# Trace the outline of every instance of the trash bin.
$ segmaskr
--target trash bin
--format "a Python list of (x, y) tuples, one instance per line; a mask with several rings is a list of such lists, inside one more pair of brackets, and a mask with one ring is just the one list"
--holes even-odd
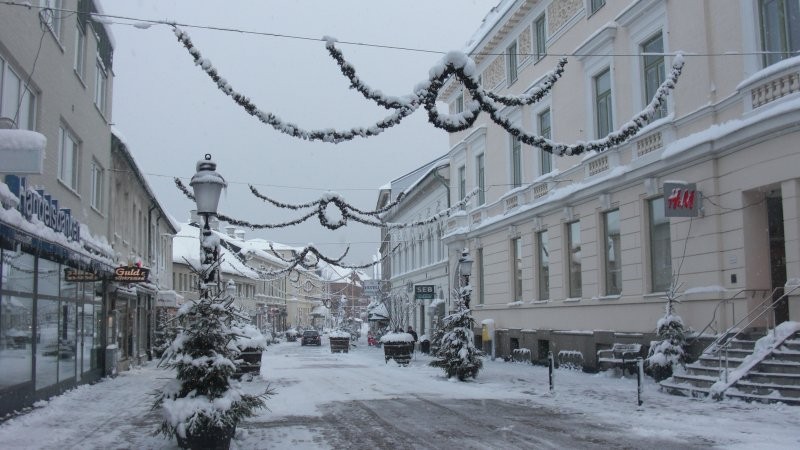
[(104, 368), (105, 372), (105, 376), (110, 377), (115, 377), (117, 374), (118, 350), (117, 345), (113, 344), (107, 346), (105, 350), (105, 364)]
[(424, 354), (429, 354), (430, 352), (430, 341), (428, 340), (422, 340), (420, 343), (420, 351)]

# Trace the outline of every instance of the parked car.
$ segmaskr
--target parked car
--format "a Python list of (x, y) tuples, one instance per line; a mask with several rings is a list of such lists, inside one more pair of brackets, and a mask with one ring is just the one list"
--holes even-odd
[(318, 331), (314, 330), (307, 330), (303, 332), (301, 340), (301, 346), (310, 345), (314, 345), (321, 346), (321, 337)]

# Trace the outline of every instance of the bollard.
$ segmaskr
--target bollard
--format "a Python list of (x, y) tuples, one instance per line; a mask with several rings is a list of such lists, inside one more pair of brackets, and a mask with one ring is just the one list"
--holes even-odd
[(637, 390), (637, 396), (638, 406), (642, 406), (643, 402), (642, 395), (643, 391), (644, 369), (644, 361), (642, 357), (638, 357), (637, 360), (637, 381), (638, 385)]
[(548, 352), (549, 372), (549, 386), (550, 392), (554, 392), (554, 359), (553, 354), (552, 352)]

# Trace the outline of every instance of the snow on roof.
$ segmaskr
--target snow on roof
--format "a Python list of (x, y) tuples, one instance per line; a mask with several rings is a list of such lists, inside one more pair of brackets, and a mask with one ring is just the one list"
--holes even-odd
[(514, 4), (516, 0), (501, 0), (498, 5), (492, 8), (483, 19), (481, 24), (466, 43), (463, 52), (469, 54), (478, 49), (479, 45), (495, 26), (505, 15)]
[[(185, 264), (187, 260), (193, 267), (199, 267), (200, 263), (200, 228), (187, 224), (181, 224), (180, 229), (173, 239), (173, 262)], [(259, 274), (254, 270), (242, 263), (239, 259), (223, 246), (221, 246), (220, 258), (223, 260), (220, 268), (223, 273), (232, 274), (253, 278), (259, 278)], [(227, 240), (224, 234), (211, 230), (221, 240)]]

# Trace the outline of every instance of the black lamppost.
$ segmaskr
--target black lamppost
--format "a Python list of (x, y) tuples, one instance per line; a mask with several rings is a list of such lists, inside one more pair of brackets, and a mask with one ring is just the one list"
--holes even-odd
[(203, 160), (197, 162), (197, 171), (189, 183), (193, 189), (198, 214), (203, 217), (204, 223), (200, 234), (202, 279), (201, 290), (201, 297), (206, 297), (210, 294), (208, 284), (216, 282), (216, 291), (219, 292), (219, 241), (215, 239), (210, 227), (210, 217), (217, 215), (217, 209), (221, 192), (227, 184), (223, 177), (216, 172), (216, 163), (211, 160), (211, 154), (206, 154)]
[(470, 256), (468, 249), (465, 248), (462, 252), (462, 256), (459, 258), (458, 265), (458, 269), (461, 281), (459, 296), (463, 299), (465, 307), (469, 310), (470, 296), (471, 292), (469, 286), (469, 280), (474, 260)]

